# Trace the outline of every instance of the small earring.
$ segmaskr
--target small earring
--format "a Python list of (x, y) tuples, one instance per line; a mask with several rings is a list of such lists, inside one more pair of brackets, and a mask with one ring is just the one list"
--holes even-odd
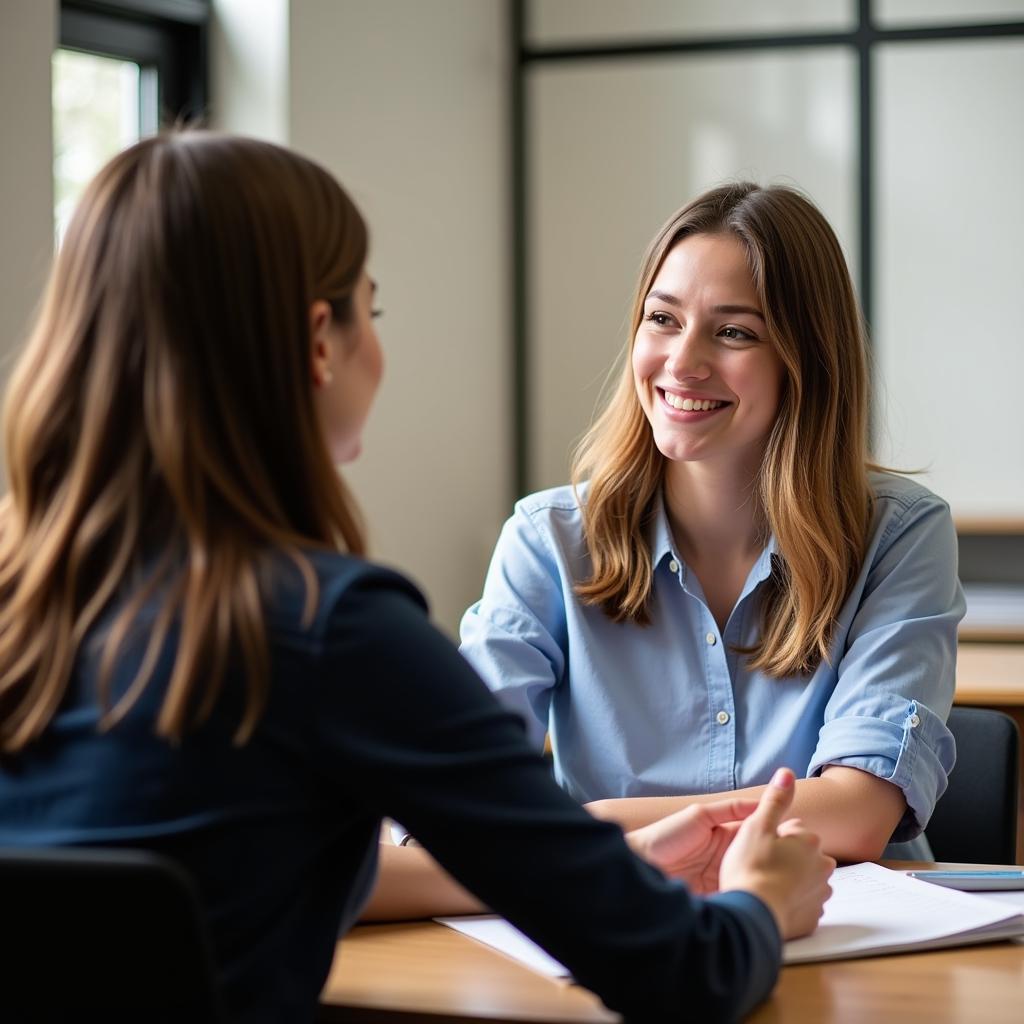
[(329, 386), (333, 381), (333, 375), (329, 368), (325, 368), (321, 377), (321, 384), (324, 386)]

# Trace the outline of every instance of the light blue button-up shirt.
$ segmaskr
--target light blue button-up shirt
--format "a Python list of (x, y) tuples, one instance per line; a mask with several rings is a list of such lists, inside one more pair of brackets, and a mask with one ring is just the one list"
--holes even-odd
[[(774, 539), (754, 564), (723, 632), (719, 630), (697, 579), (675, 549), (664, 508), (660, 506), (649, 538), (654, 572), (651, 625), (615, 624), (598, 608), (581, 604), (572, 589), (591, 574), (579, 508), (571, 487), (556, 488), (522, 499), (501, 533), (480, 599), (462, 620), (462, 652), (502, 701), (522, 714), (537, 745), (550, 732), (557, 781), (580, 801), (605, 798), (722, 792), (767, 783), (776, 768), (784, 765), (809, 778), (829, 765), (851, 765), (894, 783), (903, 790), (909, 808), (892, 839), (912, 840), (926, 824), (954, 763), (954, 742), (945, 724), (954, 694), (957, 625), (966, 608), (957, 576), (956, 535), (947, 505), (918, 483), (880, 472), (870, 476), (876, 499), (867, 557), (838, 618), (829, 661), (808, 677), (769, 678), (735, 651), (757, 640), (762, 585), (771, 573)], [(886, 851), (888, 855), (927, 856), (927, 847), (919, 843)]]

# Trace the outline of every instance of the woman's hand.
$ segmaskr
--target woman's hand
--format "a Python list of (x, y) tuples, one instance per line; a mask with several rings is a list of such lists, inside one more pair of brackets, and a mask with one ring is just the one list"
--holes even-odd
[(772, 912), (783, 939), (789, 939), (808, 934), (816, 927), (831, 891), (828, 880), (836, 865), (835, 860), (821, 852), (819, 837), (806, 829), (799, 820), (786, 817), (792, 805), (794, 790), (794, 777), (790, 769), (779, 769), (765, 790), (756, 810), (737, 829), (734, 842), (728, 847), (721, 864), (721, 889), (745, 890), (760, 898)]
[(682, 881), (696, 894), (707, 894), (719, 890), (719, 869), (723, 857), (743, 821), (758, 808), (757, 800), (730, 799), (704, 804), (696, 804), (626, 834), (627, 841), (636, 853), (667, 875)]

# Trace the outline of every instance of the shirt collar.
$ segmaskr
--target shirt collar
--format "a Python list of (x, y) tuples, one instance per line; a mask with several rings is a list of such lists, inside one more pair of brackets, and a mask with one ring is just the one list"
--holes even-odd
[[(665, 558), (674, 559), (682, 565), (686, 565), (675, 550), (664, 501), (663, 491), (659, 489), (654, 508), (655, 513), (650, 535), (650, 550), (653, 569), (657, 569)], [(765, 547), (751, 571), (750, 580), (757, 583), (764, 581), (772, 574), (772, 556), (779, 557), (776, 536), (772, 532)]]
[(667, 556), (679, 560), (674, 550), (673, 542), (664, 502), (663, 491), (659, 488), (654, 507), (654, 518), (650, 536), (650, 548), (652, 567), (656, 569)]

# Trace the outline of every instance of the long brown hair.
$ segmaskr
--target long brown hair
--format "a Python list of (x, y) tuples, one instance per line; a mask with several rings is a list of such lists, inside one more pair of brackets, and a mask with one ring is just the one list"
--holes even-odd
[(634, 298), (625, 366), (615, 392), (579, 447), (573, 466), (573, 482), (590, 481), (583, 509), (585, 537), (592, 563), (592, 576), (576, 588), (581, 598), (617, 621), (648, 623), (653, 571), (646, 533), (655, 509), (665, 467), (636, 394), (629, 355), (641, 319), (646, 295), (668, 252), (689, 234), (729, 232), (743, 243), (771, 338), (786, 369), (779, 413), (769, 436), (758, 482), (758, 498), (767, 529), (774, 533), (779, 551), (764, 601), (761, 637), (749, 653), (752, 666), (776, 677), (809, 672), (828, 656), (834, 623), (863, 561), (871, 513), (867, 440), (867, 372), (862, 318), (841, 248), (827, 221), (810, 201), (794, 189), (739, 183), (710, 190), (681, 209), (664, 224), (645, 253)]
[[(322, 298), (344, 322), (367, 252), (367, 230), (356, 208), (328, 172), (304, 158), (269, 143), (196, 131), (148, 139), (119, 154), (98, 173), (77, 208), (51, 273), (40, 314), (8, 385), (3, 426), (10, 491), (0, 508), (0, 751), (16, 752), (41, 734), (60, 705), (84, 637), (116, 600), (124, 602), (105, 638), (100, 665), (106, 727), (118, 721), (147, 683), (173, 624), (180, 630), (171, 675), (156, 725), (158, 734), (175, 740), (210, 713), (232, 659), (239, 655), (247, 678), (245, 707), (235, 740), (248, 739), (266, 702), (269, 658), (262, 603), (262, 566), (269, 551), (286, 551), (303, 572), (308, 615), (316, 599), (315, 575), (299, 548), (321, 547), (361, 554), (365, 545), (357, 511), (330, 459), (315, 413), (310, 370), (310, 305)], [(160, 605), (135, 680), (110, 708), (109, 679), (118, 653), (140, 612), (156, 596)]]

